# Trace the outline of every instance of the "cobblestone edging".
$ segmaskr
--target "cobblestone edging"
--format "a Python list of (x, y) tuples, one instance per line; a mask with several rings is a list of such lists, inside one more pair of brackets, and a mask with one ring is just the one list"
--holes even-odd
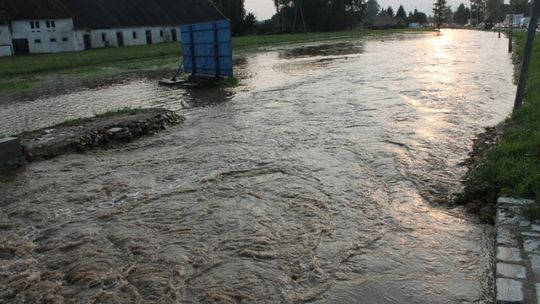
[(499, 198), (497, 204), (496, 231), (496, 298), (497, 304), (540, 303), (540, 221), (530, 222), (521, 215), (520, 211), (523, 205), (534, 202), (529, 200), (506, 198)]

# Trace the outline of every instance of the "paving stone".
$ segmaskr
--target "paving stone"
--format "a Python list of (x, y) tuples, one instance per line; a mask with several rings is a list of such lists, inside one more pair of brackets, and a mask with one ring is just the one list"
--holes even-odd
[(520, 222), (520, 227), (527, 227), (531, 225), (531, 222), (527, 220), (523, 220), (521, 221)]
[(19, 139), (11, 137), (4, 138), (0, 138), (0, 166), (9, 165), (17, 165), (21, 164), (23, 160), (22, 149)]
[(499, 278), (496, 280), (497, 290), (497, 303), (522, 303), (524, 299), (523, 294), (523, 284), (519, 281), (508, 279)]
[(522, 205), (530, 203), (534, 201), (523, 199), (518, 199), (512, 198), (502, 197), (498, 199), (497, 202), (500, 205)]
[(534, 288), (536, 289), (536, 303), (539, 304), (540, 304), (540, 284), (534, 284)]
[(540, 281), (540, 255), (534, 254), (533, 254), (529, 256), (530, 264), (531, 264), (531, 268), (537, 279), (538, 278)]
[(540, 232), (540, 225), (536, 224), (532, 224), (534, 225), (531, 225), (531, 228), (533, 231)]
[(523, 245), (524, 251), (527, 253), (539, 252), (540, 254), (540, 240), (527, 238), (527, 239), (524, 240)]
[(532, 238), (540, 238), (540, 232), (534, 232), (524, 231), (520, 234), (522, 234), (522, 236)]
[(521, 217), (519, 216), (518, 215), (516, 211), (511, 208), (498, 208), (497, 211), (497, 223), (500, 225), (517, 225), (521, 222)]
[(498, 260), (508, 262), (521, 262), (522, 260), (521, 254), (519, 249), (518, 248), (508, 247), (498, 246), (497, 249), (497, 256), (496, 256)]
[(522, 279), (526, 277), (526, 272), (524, 267), (520, 265), (509, 264), (503, 263), (497, 263), (496, 267), (497, 269), (497, 275), (505, 277), (510, 278)]
[(498, 226), (497, 230), (497, 234), (496, 238), (498, 246), (499, 245), (505, 245), (509, 247), (517, 247), (518, 243), (515, 234), (512, 230), (510, 230), (508, 226)]

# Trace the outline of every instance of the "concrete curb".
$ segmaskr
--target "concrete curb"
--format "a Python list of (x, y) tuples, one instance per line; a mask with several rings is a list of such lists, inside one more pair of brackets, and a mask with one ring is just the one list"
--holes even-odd
[(540, 303), (540, 222), (530, 222), (521, 215), (521, 208), (526, 204), (534, 203), (534, 201), (528, 200), (508, 198), (498, 198), (497, 205), (496, 228), (496, 242), (495, 246), (496, 262), (496, 304)]

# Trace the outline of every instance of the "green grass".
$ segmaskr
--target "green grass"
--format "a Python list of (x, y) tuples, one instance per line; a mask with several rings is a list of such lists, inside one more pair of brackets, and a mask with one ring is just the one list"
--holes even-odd
[[(4, 57), (0, 58), (0, 93), (15, 92), (29, 90), (42, 79), (48, 77), (79, 78), (93, 78), (135, 71), (173, 69), (177, 67), (181, 60), (181, 48), (179, 43), (164, 43), (158, 44), (117, 48), (94, 49), (81, 52), (75, 52)], [(274, 47), (287, 44), (306, 42), (324, 41), (340, 39), (355, 39), (373, 35), (380, 36), (412, 30), (394, 30), (380, 31), (357, 30), (353, 31), (267, 35), (233, 37), (233, 48), (235, 55), (259, 49), (265, 47)], [(418, 33), (426, 30), (413, 30)]]
[[(519, 110), (515, 111), (509, 119), (503, 123), (506, 130), (501, 140), (484, 154), (467, 175), (465, 182), (465, 189), (459, 200), (466, 201), (481, 199), (487, 202), (494, 202), (498, 196), (505, 195), (540, 200), (540, 37), (536, 37), (526, 90), (525, 104)], [(525, 33), (517, 33), (515, 37), (515, 53), (513, 57), (517, 68), (519, 70), (525, 42)], [(540, 216), (540, 212), (536, 214)]]
[(138, 113), (140, 109), (128, 107), (127, 107), (116, 110), (110, 111), (103, 113), (97, 114), (92, 117), (86, 118), (78, 118), (67, 120), (52, 127), (47, 127), (46, 129), (61, 127), (77, 126), (86, 121), (92, 120), (96, 118), (104, 118), (117, 116), (126, 114), (129, 115), (134, 115)]
[[(126, 114), (129, 115), (134, 115), (139, 113), (140, 109), (136, 108), (127, 107), (116, 110), (114, 110), (99, 114), (97, 114), (92, 117), (84, 118), (80, 118), (70, 119), (55, 125), (36, 130), (29, 131), (23, 132), (17, 135), (22, 141), (25, 141), (36, 136), (44, 134), (46, 130), (59, 128), (66, 127), (79, 126), (86, 122), (91, 121), (97, 118), (104, 118), (118, 116)], [(1, 133), (0, 136), (1, 139)]]

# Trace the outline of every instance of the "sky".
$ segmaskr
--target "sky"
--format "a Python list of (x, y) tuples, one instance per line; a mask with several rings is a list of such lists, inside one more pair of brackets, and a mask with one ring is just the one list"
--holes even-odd
[[(421, 11), (429, 15), (432, 13), (433, 4), (436, 0), (378, 0), (378, 3), (385, 8), (392, 5), (395, 13), (401, 3), (407, 12), (412, 11), (416, 8)], [(264, 20), (269, 18), (276, 12), (271, 0), (245, 0), (246, 11), (255, 13), (258, 20)], [(458, 7), (460, 3), (468, 4), (470, 0), (447, 0), (447, 4), (452, 6), (453, 10), (454, 10)]]

